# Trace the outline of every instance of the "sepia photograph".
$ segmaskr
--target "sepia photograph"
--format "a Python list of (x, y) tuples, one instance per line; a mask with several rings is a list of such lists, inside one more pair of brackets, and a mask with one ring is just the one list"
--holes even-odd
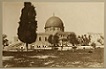
[(4, 68), (9, 68), (32, 67), (41, 68), (39, 67), (48, 68), (103, 68), (104, 66), (104, 2), (33, 2), (28, 1), (24, 2), (3, 2), (2, 5), (2, 64)]

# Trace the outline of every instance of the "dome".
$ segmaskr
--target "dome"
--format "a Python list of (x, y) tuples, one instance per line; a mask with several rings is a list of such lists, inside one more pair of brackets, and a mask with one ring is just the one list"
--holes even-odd
[(51, 27), (55, 27), (64, 28), (62, 20), (58, 17), (54, 16), (53, 16), (51, 17), (50, 17), (47, 21), (45, 25), (45, 28)]

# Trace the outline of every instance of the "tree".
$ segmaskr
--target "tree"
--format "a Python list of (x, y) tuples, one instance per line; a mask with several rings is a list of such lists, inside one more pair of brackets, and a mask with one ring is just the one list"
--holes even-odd
[(90, 34), (87, 38), (87, 35), (85, 33), (84, 38), (84, 45), (89, 45), (91, 38)]
[(103, 44), (103, 43), (102, 39), (98, 39), (97, 42), (99, 42), (102, 46)]
[(75, 46), (77, 44), (79, 44), (79, 42), (77, 38), (75, 33), (72, 33), (68, 35), (67, 38), (72, 45)]
[(53, 46), (53, 47), (58, 46), (59, 41), (59, 37), (56, 35), (50, 35), (48, 39), (48, 42), (54, 45)]
[(104, 38), (101, 34), (100, 37), (101, 39), (105, 39)]
[(72, 33), (68, 35), (67, 38), (69, 41), (73, 46), (74, 47), (72, 47), (74, 51), (75, 51), (77, 47), (75, 45), (79, 44), (78, 38), (77, 38), (75, 33)]
[(3, 34), (2, 37), (4, 39), (8, 36), (5, 34)]
[(81, 36), (79, 34), (77, 38), (80, 45), (82, 45), (83, 41)]
[(6, 46), (10, 45), (9, 44), (8, 41), (10, 40), (7, 39), (7, 35), (5, 34), (2, 35), (2, 42), (3, 40), (2, 44), (3, 42), (3, 47)]
[(29, 2), (24, 2), (24, 7), (21, 12), (22, 12), (20, 19), (18, 30), (18, 34), (17, 32), (19, 40), (27, 44), (26, 45), (27, 51), (28, 49), (28, 44), (32, 43), (36, 41), (37, 33), (36, 34), (37, 25), (37, 21), (35, 20), (36, 16), (36, 14), (35, 7)]
[(94, 42), (90, 45), (95, 49), (96, 49), (96, 43)]
[(98, 42), (102, 45), (104, 45), (104, 37), (100, 35), (100, 38), (96, 41)]
[(88, 46), (91, 40), (91, 35), (88, 35), (88, 38), (86, 34), (84, 34), (83, 36), (82, 34), (81, 41), (81, 45), (86, 46), (87, 44)]

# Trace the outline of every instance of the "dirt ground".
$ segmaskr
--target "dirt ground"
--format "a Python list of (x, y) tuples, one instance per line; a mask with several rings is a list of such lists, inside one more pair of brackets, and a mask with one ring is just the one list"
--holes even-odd
[(34, 51), (32, 52), (25, 52), (21, 53), (23, 52), (13, 53), (3, 53), (3, 66), (6, 67), (43, 67), (50, 68), (54, 67), (55, 68), (59, 67), (66, 68), (86, 68), (99, 67), (103, 67), (104, 63), (103, 65), (104, 59), (104, 49), (102, 48), (98, 48), (93, 50), (87, 49), (89, 50), (85, 49), (87, 50), (80, 50), (72, 51), (74, 50), (65, 51), (49, 50)]

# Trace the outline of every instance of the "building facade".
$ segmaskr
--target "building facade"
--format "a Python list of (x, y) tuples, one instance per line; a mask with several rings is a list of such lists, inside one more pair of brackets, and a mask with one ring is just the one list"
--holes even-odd
[(57, 16), (53, 16), (49, 18), (46, 22), (45, 27), (44, 26), (45, 32), (43, 33), (37, 33), (37, 37), (36, 42), (32, 43), (29, 47), (32, 47), (34, 49), (51, 49), (50, 45), (51, 47), (51, 43), (48, 42), (48, 39), (50, 35), (55, 35), (56, 34), (59, 38), (59, 44), (58, 42), (59, 46), (65, 45), (63, 46), (67, 46), (68, 42), (66, 41), (61, 40), (63, 39), (67, 39), (67, 36), (72, 32), (65, 32), (64, 29), (64, 24), (62, 20), (58, 17)]
[[(45, 24), (44, 30), (45, 29), (45, 32), (42, 33), (37, 33), (37, 38), (36, 38), (36, 41), (31, 44), (29, 44), (28, 49), (33, 50), (33, 49), (52, 49), (53, 48), (51, 43), (49, 43), (49, 41), (48, 41), (50, 35), (57, 35), (59, 37), (59, 42), (58, 42), (58, 51), (59, 49), (61, 50), (62, 49), (63, 50), (63, 49), (67, 50), (67, 49), (72, 49), (72, 44), (67, 40), (67, 36), (70, 35), (71, 33), (74, 33), (74, 32), (66, 32), (66, 31), (64, 31), (65, 27), (64, 27), (64, 24), (63, 21), (59, 17), (56, 16), (53, 16), (48, 19)], [(14, 38), (14, 43), (12, 45), (8, 46), (8, 48), (5, 49), (8, 50), (11, 48), (11, 49), (15, 49), (18, 50), (18, 49), (23, 49), (26, 50), (26, 47), (25, 44), (19, 41), (19, 39), (17, 37)], [(91, 35), (91, 42), (89, 44), (91, 44), (92, 42), (95, 42), (97, 44), (97, 39), (99, 39), (100, 38), (100, 35), (97, 34), (95, 35), (96, 34), (89, 33), (85, 35)], [(84, 46), (79, 45), (78, 48), (81, 48), (82, 47), (83, 48)], [(98, 45), (100, 45), (100, 43)], [(100, 41), (103, 42), (103, 41)], [(101, 43), (104, 44), (104, 43)], [(96, 36), (94, 37), (94, 36)], [(63, 47), (63, 49), (62, 48)], [(8, 48), (10, 48), (8, 49)], [(103, 40), (103, 39), (102, 39)], [(87, 46), (86, 46), (87, 47)], [(88, 46), (89, 47), (89, 46)], [(66, 49), (65, 48), (66, 48)]]

